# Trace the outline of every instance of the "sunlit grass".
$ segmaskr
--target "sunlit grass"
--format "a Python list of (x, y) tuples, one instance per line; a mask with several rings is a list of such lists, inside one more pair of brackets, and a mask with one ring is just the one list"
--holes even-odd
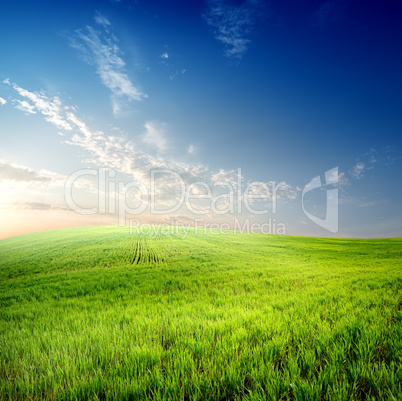
[(130, 235), (126, 227), (89, 227), (33, 234), (0, 241), (0, 399), (250, 399), (345, 400), (402, 398), (402, 293), (402, 239), (372, 240), (349, 240), (275, 236), (252, 234), (205, 235), (192, 233), (184, 239), (179, 235), (142, 236), (138, 234)]

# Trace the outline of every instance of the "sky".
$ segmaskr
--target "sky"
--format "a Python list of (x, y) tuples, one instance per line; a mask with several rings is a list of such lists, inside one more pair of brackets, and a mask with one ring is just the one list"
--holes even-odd
[(279, 234), (340, 237), (402, 237), (401, 177), (402, 167), (402, 26), (402, 4), (396, 0), (358, 2), (341, 0), (294, 1), (230, 0), (182, 1), (125, 0), (81, 1), (3, 0), (0, 4), (0, 238), (55, 228), (104, 224), (160, 224), (243, 230)]

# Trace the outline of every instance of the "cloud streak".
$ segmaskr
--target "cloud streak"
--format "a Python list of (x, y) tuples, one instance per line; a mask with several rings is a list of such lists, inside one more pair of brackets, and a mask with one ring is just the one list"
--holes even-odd
[[(139, 146), (113, 130), (113, 136), (101, 131), (92, 129), (77, 115), (74, 107), (63, 105), (60, 99), (55, 100), (49, 97), (43, 92), (31, 92), (20, 87), (16, 84), (6, 82), (15, 89), (20, 96), (29, 100), (35, 109), (42, 114), (48, 122), (58, 127), (64, 127), (63, 139), (65, 143), (85, 150), (85, 162), (96, 168), (104, 168), (115, 171), (123, 181), (130, 180), (138, 181), (150, 188), (151, 173), (157, 170), (161, 171), (154, 179), (155, 195), (160, 205), (175, 205), (180, 196), (177, 178), (166, 170), (176, 173), (186, 187), (197, 182), (202, 182), (209, 186), (213, 192), (219, 194), (226, 190), (229, 183), (237, 191), (242, 185), (247, 184), (243, 176), (238, 176), (237, 170), (226, 170), (222, 169), (215, 173), (203, 164), (188, 163), (159, 156), (154, 156), (141, 150)], [(38, 172), (22, 166), (11, 165), (3, 163), (0, 167), (0, 179), (17, 182), (45, 185), (63, 186), (67, 177), (55, 175), (49, 172), (43, 171)], [(149, 121), (144, 124), (145, 133), (137, 136), (146, 144), (162, 153), (168, 151), (168, 143), (166, 135), (166, 124), (154, 121)], [(281, 189), (281, 200), (291, 200), (295, 198), (295, 191), (288, 185)], [(95, 191), (90, 182), (82, 182), (81, 187), (91, 192)], [(265, 185), (272, 185), (271, 181)], [(16, 102), (21, 99), (12, 99)], [(54, 111), (51, 115), (49, 110)]]
[(231, 59), (241, 59), (248, 48), (250, 41), (247, 36), (253, 31), (257, 16), (257, 11), (261, 2), (257, 0), (248, 0), (240, 5), (229, 4), (224, 0), (210, 0), (206, 11), (203, 15), (203, 18), (212, 29), (216, 40), (224, 44), (225, 48), (225, 56)]
[(105, 17), (103, 16), (99, 13), (97, 13), (94, 18), (96, 23), (97, 23), (103, 26), (105, 29), (111, 25), (110, 21)]
[[(112, 92), (111, 98), (113, 107), (113, 112), (116, 117), (121, 115), (123, 108), (128, 105), (124, 101), (140, 101), (147, 97), (131, 81), (126, 70), (126, 64), (122, 57), (122, 53), (118, 45), (117, 40), (114, 35), (109, 34), (107, 28), (104, 34), (88, 25), (85, 29), (76, 30), (74, 34), (69, 41), (69, 45), (79, 51), (83, 58), (87, 63), (96, 67), (96, 71), (102, 84)], [(104, 17), (98, 14), (95, 17), (96, 22), (106, 28), (110, 26), (110, 22)]]
[(17, 103), (16, 108), (26, 113), (27, 114), (36, 114), (35, 108), (36, 107), (31, 104), (30, 104), (26, 101), (22, 101), (18, 100)]
[(44, 116), (46, 121), (55, 125), (59, 128), (64, 130), (71, 131), (72, 129), (71, 125), (63, 119), (63, 115), (65, 112), (66, 107), (63, 107), (59, 98), (57, 97), (50, 98), (42, 92), (31, 92), (18, 86), (16, 83), (12, 83), (7, 79), (2, 82), (11, 86), (12, 86), (24, 100), (17, 99), (13, 102), (17, 104), (15, 107), (20, 110), (28, 114), (34, 114), (39, 112)]
[(33, 210), (46, 211), (55, 210), (72, 211), (68, 207), (53, 205), (47, 203), (35, 202), (13, 202), (9, 204), (6, 204), (6, 206), (21, 210)]
[(36, 184), (53, 182), (52, 183), (58, 182), (64, 184), (65, 178), (64, 176), (45, 170), (34, 170), (27, 167), (15, 164), (5, 162), (0, 160), (0, 182), (10, 181), (19, 182), (32, 182)]

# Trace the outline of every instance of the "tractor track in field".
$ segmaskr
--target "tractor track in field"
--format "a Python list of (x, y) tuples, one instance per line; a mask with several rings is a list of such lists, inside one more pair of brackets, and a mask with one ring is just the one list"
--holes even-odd
[(132, 260), (130, 264), (134, 264), (159, 263), (164, 261), (164, 260), (149, 243), (146, 238), (140, 237), (134, 246), (134, 251)]

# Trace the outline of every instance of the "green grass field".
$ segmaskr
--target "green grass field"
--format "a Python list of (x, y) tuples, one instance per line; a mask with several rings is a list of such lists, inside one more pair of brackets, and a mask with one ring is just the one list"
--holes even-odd
[(0, 241), (0, 399), (52, 399), (75, 400), (119, 399), (226, 400), (347, 400), (402, 399), (402, 239), (363, 240), (333, 239), (231, 233), (227, 235), (191, 233), (184, 239), (178, 234), (152, 236), (130, 235), (127, 227), (104, 226), (60, 230), (26, 235)]

